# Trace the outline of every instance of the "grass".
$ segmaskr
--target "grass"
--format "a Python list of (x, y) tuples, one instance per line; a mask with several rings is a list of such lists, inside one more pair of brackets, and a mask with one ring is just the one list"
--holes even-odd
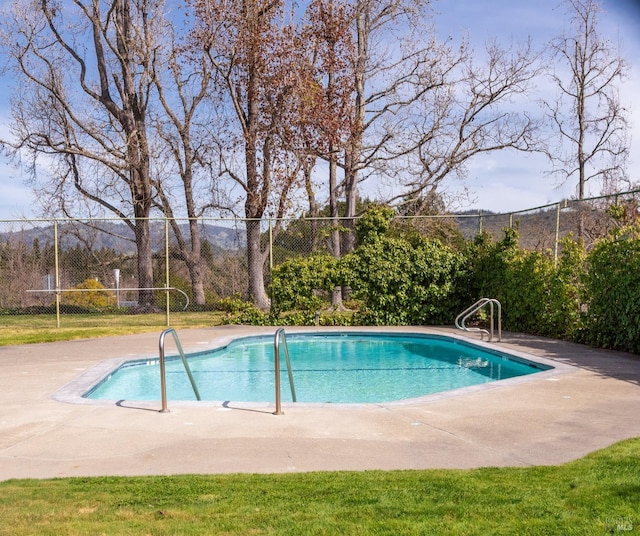
[[(61, 315), (60, 328), (56, 326), (56, 315), (3, 315), (0, 319), (0, 346), (26, 344), (44, 342), (52, 342), (117, 335), (123, 335), (159, 331), (166, 327), (166, 314), (127, 315), (109, 314), (71, 314)], [(171, 312), (170, 317), (170, 326), (179, 329), (205, 327), (220, 324), (223, 313), (203, 312)]]
[(418, 535), (553, 534), (572, 535), (639, 533), (640, 523), (640, 439), (625, 441), (576, 461), (556, 467), (496, 468), (461, 470), (334, 472), (298, 474), (80, 478), (45, 480), (13, 480), (0, 483), (0, 535), (106, 534), (131, 535), (143, 534), (292, 535)]

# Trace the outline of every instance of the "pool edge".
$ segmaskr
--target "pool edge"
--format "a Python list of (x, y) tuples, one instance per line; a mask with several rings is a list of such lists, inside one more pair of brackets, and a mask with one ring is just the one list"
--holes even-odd
[[(405, 399), (387, 402), (351, 403), (334, 403), (284, 402), (283, 407), (322, 408), (385, 407), (422, 405), (453, 397), (535, 381), (550, 380), (578, 369), (574, 366), (530, 353), (513, 347), (513, 343), (491, 342), (479, 340), (475, 336), (456, 331), (449, 327), (395, 326), (382, 327), (358, 326), (340, 327), (329, 326), (325, 327), (287, 327), (287, 331), (293, 333), (380, 333), (436, 335), (440, 337), (458, 340), (494, 352), (506, 353), (513, 357), (540, 364), (551, 368), (531, 374)], [(133, 399), (105, 400), (85, 398), (84, 395), (92, 390), (108, 375), (127, 362), (151, 360), (158, 360), (158, 354), (146, 354), (109, 359), (103, 360), (57, 390), (50, 396), (53, 400), (64, 403), (79, 405), (107, 406), (133, 404), (141, 408), (155, 408), (160, 404), (160, 400), (137, 400)], [(194, 407), (230, 409), (236, 408), (261, 409), (272, 407), (274, 402), (253, 402), (221, 400), (213, 401), (177, 401), (171, 401), (171, 407)], [(215, 336), (208, 342), (207, 350), (221, 348), (238, 339), (269, 335), (272, 329), (275, 334), (276, 326), (269, 329), (246, 327), (243, 334)], [(202, 350), (183, 344), (186, 353), (190, 354)], [(502, 344), (509, 344), (509, 349), (501, 349)]]

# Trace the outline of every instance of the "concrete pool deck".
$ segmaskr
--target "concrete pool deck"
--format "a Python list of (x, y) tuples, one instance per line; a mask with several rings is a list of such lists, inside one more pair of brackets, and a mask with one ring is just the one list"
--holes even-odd
[[(315, 406), (284, 404), (284, 415), (273, 416), (274, 405), (169, 403), (170, 413), (159, 413), (160, 402), (68, 403), (68, 389), (105, 359), (157, 357), (159, 332), (150, 334), (0, 348), (0, 479), (111, 475), (153, 475), (199, 473), (252, 473), (334, 470), (461, 468), (504, 466), (554, 465), (572, 460), (623, 439), (640, 436), (640, 359), (635, 356), (530, 336), (506, 334), (496, 348), (525, 353), (557, 363), (557, 370), (443, 395), (435, 395), (405, 403), (356, 406), (325, 405)], [(227, 326), (179, 331), (186, 353), (210, 348), (213, 340), (256, 333), (274, 333), (275, 329)], [(455, 333), (450, 328), (392, 328), (444, 334)], [(174, 353), (173, 341), (167, 343), (167, 353)]]

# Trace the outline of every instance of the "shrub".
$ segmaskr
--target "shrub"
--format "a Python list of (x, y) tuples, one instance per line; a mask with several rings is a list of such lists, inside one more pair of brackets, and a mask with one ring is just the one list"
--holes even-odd
[(249, 302), (243, 300), (237, 296), (233, 298), (224, 298), (218, 301), (217, 305), (218, 309), (225, 312), (222, 322), (224, 324), (259, 325), (272, 325), (273, 323), (270, 315), (259, 309)]
[(331, 292), (338, 282), (338, 260), (331, 256), (325, 254), (308, 257), (298, 257), (290, 259), (273, 269), (270, 288), (271, 300), (271, 313), (277, 315), (283, 311), (297, 309), (314, 313), (325, 305), (328, 305)]
[(575, 340), (582, 327), (581, 310), (584, 293), (583, 276), (586, 261), (583, 241), (574, 241), (570, 235), (561, 242), (562, 250), (556, 267), (548, 285), (548, 305), (545, 311), (545, 323), (548, 327), (545, 334), (549, 336), (571, 340)]
[(414, 235), (410, 241), (403, 238), (381, 237), (371, 241), (371, 234), (366, 243), (360, 246), (351, 254), (343, 259), (345, 277), (353, 292), (353, 297), (362, 301), (363, 307), (354, 320), (359, 323), (377, 325), (442, 324), (453, 322), (454, 311), (461, 306), (455, 291), (463, 276), (463, 256), (438, 242)]
[(232, 297), (228, 297), (222, 298), (215, 303), (215, 307), (219, 310), (228, 313), (236, 313), (244, 311), (248, 308), (253, 306), (251, 303), (246, 301), (241, 298), (239, 294), (237, 294)]
[(585, 273), (584, 279), (586, 302), (586, 311), (584, 315), (585, 328), (582, 334), (584, 342), (601, 347), (640, 353), (640, 226), (633, 226), (617, 230), (608, 238), (598, 241), (590, 252), (587, 258), (588, 269)]
[(324, 326), (344, 326), (351, 325), (351, 314), (347, 312), (339, 312), (321, 313), (317, 315), (315, 310), (302, 311), (296, 310), (279, 314), (267, 313), (257, 308), (251, 303), (236, 299), (227, 298), (219, 301), (219, 308), (227, 312), (222, 320), (222, 324), (234, 324), (268, 326), (312, 326), (318, 324)]
[(481, 236), (466, 250), (471, 278), (469, 304), (482, 297), (497, 298), (503, 306), (503, 328), (511, 330), (563, 338), (572, 338), (579, 327), (580, 295), (580, 275), (582, 271), (584, 258), (582, 245), (567, 239), (564, 243), (563, 253), (556, 267), (550, 255), (532, 251), (523, 250), (518, 247), (518, 234), (516, 229), (505, 229), (505, 240), (495, 243), (486, 235)]
[(374, 242), (380, 237), (386, 235), (390, 228), (392, 220), (394, 216), (394, 210), (388, 207), (373, 204), (369, 206), (367, 210), (358, 220), (355, 227), (357, 243), (361, 245)]
[(113, 292), (104, 290), (105, 287), (98, 281), (90, 278), (75, 286), (74, 289), (82, 289), (82, 291), (74, 292), (63, 292), (62, 297), (62, 304), (69, 306), (75, 306), (83, 308), (90, 308), (101, 309), (115, 303), (115, 296)]

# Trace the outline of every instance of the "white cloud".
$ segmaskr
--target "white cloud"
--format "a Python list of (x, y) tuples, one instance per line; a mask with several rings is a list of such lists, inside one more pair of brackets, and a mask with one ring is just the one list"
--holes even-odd
[(512, 152), (497, 153), (477, 160), (469, 166), (469, 175), (465, 184), (472, 192), (473, 208), (502, 212), (516, 211), (556, 202), (572, 196), (576, 188), (571, 184), (558, 185), (554, 178), (544, 172), (548, 167), (546, 158), (540, 155), (518, 153)]

